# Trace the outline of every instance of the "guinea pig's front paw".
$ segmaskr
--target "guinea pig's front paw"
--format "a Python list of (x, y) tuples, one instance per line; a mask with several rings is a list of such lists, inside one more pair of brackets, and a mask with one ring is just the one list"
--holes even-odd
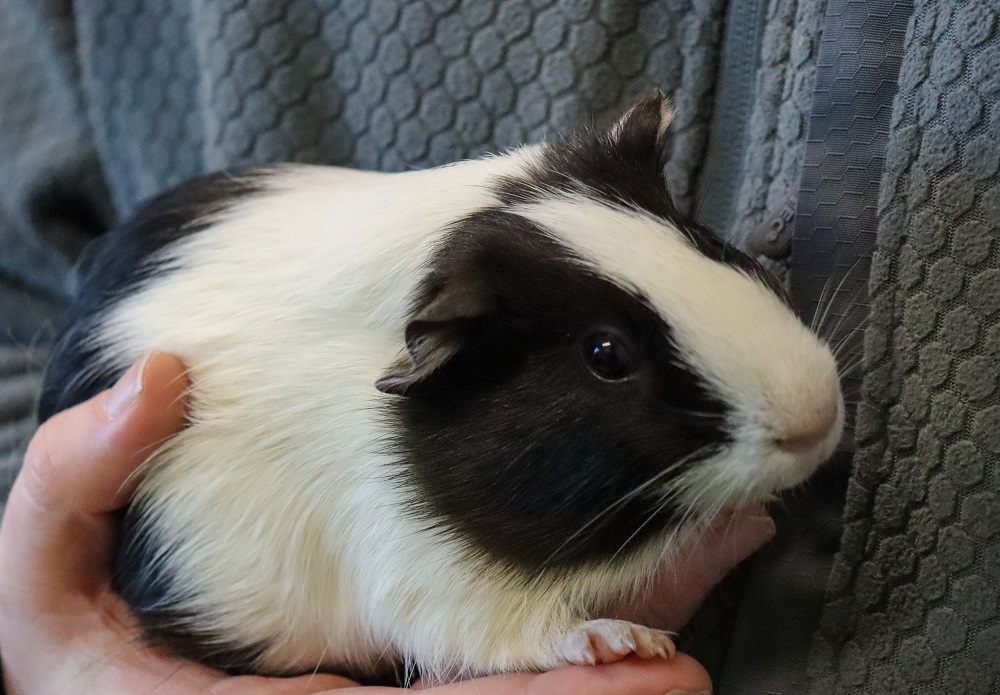
[(566, 664), (583, 665), (592, 665), (618, 662), (633, 653), (644, 659), (658, 657), (666, 659), (672, 658), (677, 651), (669, 633), (621, 620), (599, 619), (582, 623), (563, 637), (559, 642), (557, 648), (558, 655)]

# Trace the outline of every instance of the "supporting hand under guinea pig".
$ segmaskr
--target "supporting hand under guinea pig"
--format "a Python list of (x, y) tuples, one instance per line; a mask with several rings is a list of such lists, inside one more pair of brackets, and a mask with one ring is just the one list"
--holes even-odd
[[(180, 362), (168, 355), (156, 353), (128, 371), (115, 388), (52, 418), (35, 435), (10, 498), (0, 532), (0, 644), (7, 695), (46, 695), (57, 692), (146, 693), (211, 693), (215, 695), (302, 695), (330, 691), (375, 695), (393, 691), (381, 688), (360, 688), (345, 679), (324, 674), (283, 680), (254, 677), (231, 678), (218, 671), (172, 658), (142, 644), (135, 623), (121, 599), (112, 591), (109, 564), (115, 541), (115, 512), (125, 504), (137, 481), (134, 472), (151, 451), (183, 426), (187, 383)], [(521, 693), (621, 693), (708, 692), (709, 677), (692, 658), (680, 655), (668, 661), (631, 659), (597, 667), (570, 667), (539, 674), (511, 674), (433, 688), (441, 694), (514, 695)], [(705, 544), (686, 553), (678, 574), (671, 574), (669, 596), (657, 594), (649, 602), (647, 613), (662, 621), (659, 627), (678, 628), (723, 574), (773, 535), (773, 522), (752, 513), (727, 520), (726, 533), (708, 533)]]

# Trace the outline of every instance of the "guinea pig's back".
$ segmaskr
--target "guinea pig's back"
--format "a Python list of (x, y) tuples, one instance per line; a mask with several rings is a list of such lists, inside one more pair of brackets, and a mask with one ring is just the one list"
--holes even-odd
[(155, 274), (151, 259), (186, 236), (203, 231), (208, 225), (209, 218), (249, 196), (259, 193), (259, 174), (237, 177), (219, 173), (193, 180), (148, 201), (134, 217), (103, 235), (86, 249), (77, 269), (79, 279), (78, 288), (64, 332), (52, 351), (45, 371), (43, 385), (37, 412), (41, 423), (58, 412), (86, 400), (112, 385), (122, 371), (101, 363), (100, 351), (92, 344), (99, 314)]
[[(88, 248), (79, 268), (79, 285), (66, 330), (50, 356), (38, 409), (40, 422), (106, 389), (143, 350), (187, 348), (178, 332), (205, 335), (206, 322), (214, 334), (232, 328), (253, 309), (264, 314), (271, 307), (286, 317), (307, 298), (310, 280), (318, 280), (334, 291), (321, 298), (330, 316), (338, 311), (337, 283), (342, 291), (362, 275), (357, 273), (368, 255), (371, 262), (380, 254), (365, 246), (365, 239), (386, 239), (378, 228), (392, 222), (386, 199), (402, 184), (383, 174), (328, 167), (286, 166), (233, 173), (221, 172), (191, 180), (146, 202), (134, 216), (101, 237)], [(296, 280), (284, 292), (281, 276)], [(173, 341), (162, 330), (173, 326)], [(263, 333), (266, 323), (250, 322)], [(142, 325), (150, 335), (139, 336)]]
[[(328, 654), (340, 663), (365, 663), (386, 648), (369, 633), (371, 618), (360, 612), (358, 564), (350, 549), (378, 547), (377, 552), (400, 555), (383, 531), (394, 527), (400, 505), (380, 471), (392, 466), (375, 382), (402, 347), (402, 331), (411, 295), (437, 239), (455, 219), (494, 202), (486, 180), (507, 162), (486, 160), (407, 174), (376, 174), (298, 166), (256, 171), (237, 177), (221, 174), (193, 182), (151, 201), (133, 220), (105, 236), (89, 257), (73, 323), (50, 360), (40, 412), (42, 420), (105, 389), (133, 362), (153, 349), (172, 352), (183, 360), (192, 377), (191, 425), (158, 453), (146, 473), (130, 515), (116, 569), (118, 586), (150, 636), (182, 654), (226, 669), (287, 670), (323, 657), (311, 652), (337, 634), (348, 653)], [(254, 602), (239, 602), (239, 595), (254, 595)]]

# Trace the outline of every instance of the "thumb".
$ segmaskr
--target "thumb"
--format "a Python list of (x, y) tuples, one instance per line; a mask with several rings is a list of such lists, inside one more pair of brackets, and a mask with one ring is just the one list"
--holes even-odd
[(32, 438), (21, 470), (12, 489), (0, 533), (0, 576), (5, 584), (16, 583), (27, 598), (44, 586), (56, 594), (95, 586), (105, 576), (114, 539), (114, 529), (111, 513), (125, 503), (138, 480), (132, 475), (155, 449), (183, 426), (185, 415), (184, 395), (188, 386), (181, 363), (169, 354), (155, 353), (129, 370), (111, 390), (54, 416), (44, 423)]

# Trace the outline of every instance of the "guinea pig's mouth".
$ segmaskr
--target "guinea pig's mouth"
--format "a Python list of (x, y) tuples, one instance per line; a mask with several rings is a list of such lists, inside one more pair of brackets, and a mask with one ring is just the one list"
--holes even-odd
[(832, 456), (842, 436), (844, 421), (844, 407), (839, 395), (833, 416), (812, 431), (801, 431), (790, 437), (787, 428), (775, 436), (775, 430), (747, 423), (738, 429), (732, 445), (692, 467), (672, 484), (678, 499), (688, 508), (705, 518), (714, 518), (725, 511), (778, 501), (780, 493), (799, 486)]

